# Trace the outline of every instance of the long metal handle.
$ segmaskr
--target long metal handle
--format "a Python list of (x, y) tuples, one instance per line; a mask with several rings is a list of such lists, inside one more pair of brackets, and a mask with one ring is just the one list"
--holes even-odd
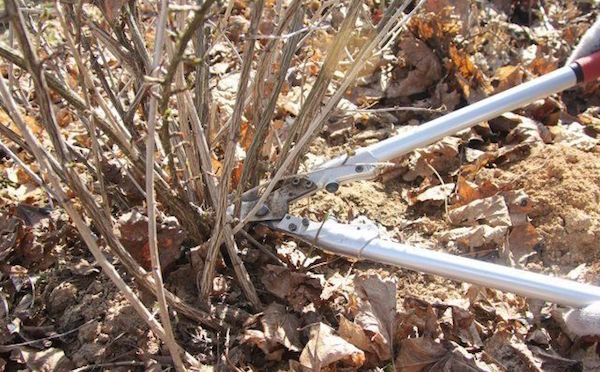
[[(411, 132), (392, 137), (367, 147), (358, 149), (353, 157), (342, 156), (333, 159), (319, 166), (319, 169), (334, 167), (344, 164), (348, 165), (381, 162), (385, 162), (403, 155), (415, 149), (429, 145), (446, 136), (451, 135), (482, 122), (499, 116), (503, 113), (522, 107), (527, 104), (574, 86), (583, 79), (581, 69), (577, 63), (561, 68), (550, 73), (465, 107), (421, 125)], [(598, 67), (598, 58), (596, 58), (593, 65)]]
[(600, 301), (600, 287), (594, 286), (481, 261), (380, 239), (378, 229), (373, 225), (348, 225), (329, 220), (322, 224), (288, 215), (283, 220), (272, 223), (273, 227), (335, 254), (387, 264), (467, 282), (515, 293), (527, 297), (539, 299), (568, 306), (581, 307)]

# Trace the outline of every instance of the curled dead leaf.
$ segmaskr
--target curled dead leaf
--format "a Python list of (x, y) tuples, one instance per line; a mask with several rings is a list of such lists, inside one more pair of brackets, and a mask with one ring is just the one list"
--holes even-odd
[(261, 320), (263, 331), (255, 330), (247, 330), (240, 338), (241, 343), (245, 343), (259, 347), (265, 354), (267, 360), (280, 360), (286, 349), (295, 352), (299, 352), (303, 349), (299, 337), (298, 331), (300, 322), (297, 316), (287, 311), (283, 305), (273, 303), (265, 310)]
[(272, 265), (266, 265), (261, 280), (267, 290), (282, 299), (286, 299), (292, 305), (295, 310), (300, 310), (306, 305), (310, 303), (319, 303), (322, 289), (322, 278), (318, 276), (308, 273), (307, 274), (296, 272), (284, 267)]
[(432, 187), (421, 193), (415, 197), (409, 200), (413, 203), (426, 203), (434, 205), (442, 205), (450, 196), (454, 190), (456, 184), (452, 183), (447, 183), (449, 184), (445, 184)]
[(392, 356), (393, 348), (393, 331), (395, 328), (396, 306), (396, 295), (397, 285), (395, 280), (390, 278), (383, 279), (377, 274), (370, 275), (360, 275), (354, 278), (355, 291), (358, 296), (358, 310), (353, 321), (362, 328), (367, 334), (371, 340), (377, 355), (381, 361), (389, 360)]
[(542, 361), (533, 355), (533, 353), (528, 348), (526, 344), (510, 332), (501, 330), (497, 332), (485, 341), (484, 346), (486, 352), (492, 356), (503, 366), (508, 370), (515, 370), (542, 371)]
[(299, 337), (298, 330), (300, 327), (300, 322), (297, 316), (286, 310), (284, 306), (276, 303), (274, 303), (265, 309), (261, 322), (265, 336), (269, 341), (278, 343), (284, 346), (289, 350), (297, 352), (301, 351), (302, 347)]
[(396, 365), (400, 371), (409, 372), (416, 372), (421, 371), (443, 359), (447, 356), (448, 350), (441, 344), (428, 337), (420, 337), (416, 338), (403, 339), (400, 344), (400, 351), (396, 359)]
[(323, 323), (320, 323), (311, 329), (311, 336), (309, 341), (304, 348), (302, 352), (299, 360), (303, 368), (309, 371), (318, 371), (335, 363), (339, 362), (348, 367), (357, 368), (361, 367), (365, 361), (365, 357), (364, 352), (342, 338), (334, 334), (334, 330), (330, 327)]
[(409, 64), (414, 66), (414, 70), (410, 70), (406, 78), (389, 86), (386, 94), (388, 98), (404, 97), (425, 91), (442, 77), (442, 66), (439, 59), (431, 49), (424, 43), (418, 39), (410, 37), (403, 40), (400, 45)]
[(533, 225), (529, 221), (527, 223), (512, 227), (512, 229), (508, 239), (508, 249), (510, 252), (510, 261), (513, 266), (524, 266), (527, 262), (527, 260), (533, 256), (537, 255), (536, 247), (541, 240), (540, 236)]
[[(120, 218), (117, 226), (120, 240), (123, 245), (132, 256), (141, 266), (147, 270), (151, 269), (151, 261), (148, 242), (148, 218), (135, 210), (129, 212), (124, 214)], [(185, 238), (185, 232), (175, 223), (162, 223), (158, 226), (157, 237), (157, 243), (162, 271), (169, 271), (181, 254), (181, 245)]]
[(477, 223), (486, 224), (492, 226), (511, 226), (511, 221), (508, 209), (504, 199), (500, 194), (487, 198), (475, 200), (466, 205), (454, 209), (449, 212), (449, 216), (452, 223), (456, 225), (471, 225)]
[(356, 297), (352, 300), (355, 304), (351, 312), (355, 313), (353, 323), (341, 315), (339, 329), (340, 336), (370, 355), (379, 363), (391, 359), (393, 351), (393, 340), (396, 316), (396, 280), (382, 278), (376, 274), (363, 274), (354, 278), (354, 284)]
[(459, 151), (460, 139), (455, 137), (444, 137), (443, 139), (423, 149), (419, 149), (409, 156), (408, 172), (403, 175), (404, 181), (412, 181), (419, 177), (426, 177), (434, 174), (434, 169), (440, 174), (445, 174), (452, 170), (457, 168), (460, 164)]

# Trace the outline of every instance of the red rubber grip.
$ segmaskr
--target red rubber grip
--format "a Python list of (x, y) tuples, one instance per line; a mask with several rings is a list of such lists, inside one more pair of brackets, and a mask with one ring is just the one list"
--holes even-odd
[(583, 73), (583, 82), (588, 82), (597, 78), (600, 77), (600, 50), (588, 56), (577, 59), (575, 62), (580, 66)]

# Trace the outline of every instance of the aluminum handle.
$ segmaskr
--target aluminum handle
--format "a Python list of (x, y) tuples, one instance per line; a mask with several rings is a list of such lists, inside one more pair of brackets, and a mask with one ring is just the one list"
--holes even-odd
[(364, 224), (341, 224), (329, 219), (321, 224), (287, 214), (281, 221), (273, 222), (271, 226), (332, 253), (353, 258), (364, 259), (405, 268), (421, 272), (443, 276), (448, 278), (515, 293), (527, 297), (534, 298), (568, 306), (581, 307), (600, 301), (600, 287), (512, 268), (475, 259), (467, 258), (380, 239), (377, 226)]
[(403, 155), (415, 149), (429, 145), (447, 136), (476, 125), (486, 120), (492, 119), (504, 113), (524, 106), (539, 99), (546, 97), (576, 85), (578, 80), (574, 66), (561, 68), (528, 82), (502, 92), (421, 125), (411, 132), (392, 137), (367, 147), (357, 150), (353, 157), (342, 156), (331, 160), (319, 166), (320, 169), (338, 166), (342, 164), (356, 164), (388, 161)]

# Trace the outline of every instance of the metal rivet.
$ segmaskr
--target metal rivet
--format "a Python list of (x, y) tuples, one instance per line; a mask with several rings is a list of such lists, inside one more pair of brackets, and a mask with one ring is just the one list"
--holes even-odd
[(307, 218), (303, 218), (302, 221), (302, 225), (306, 227), (310, 226), (309, 225), (309, 221), (310, 222)]
[(262, 205), (258, 211), (256, 212), (256, 216), (262, 217), (268, 214), (270, 210), (269, 209), (266, 205)]
[(313, 182), (309, 180), (305, 180), (305, 187), (306, 189), (310, 189), (313, 185)]
[(288, 220), (291, 219), (291, 216), (287, 215), (285, 218)]
[(293, 232), (297, 230), (297, 225), (293, 223), (291, 223), (291, 225), (290, 223), (288, 227), (289, 229), (289, 230)]
[(296, 186), (300, 184), (300, 179), (296, 177), (295, 176), (292, 180), (292, 184)]
[(355, 172), (360, 173), (364, 171), (364, 167), (361, 165), (357, 165), (355, 168)]
[(339, 184), (335, 182), (331, 182), (325, 186), (326, 191), (330, 192), (328, 193), (333, 193), (337, 192), (339, 188)]

